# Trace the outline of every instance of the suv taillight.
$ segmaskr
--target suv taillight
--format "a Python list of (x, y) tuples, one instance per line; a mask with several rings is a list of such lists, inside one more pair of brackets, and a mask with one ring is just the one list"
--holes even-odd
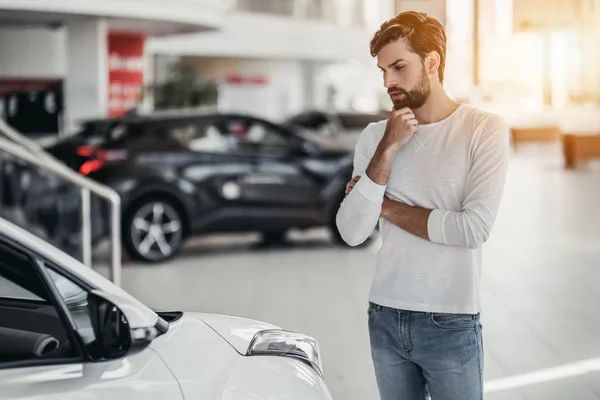
[(107, 161), (117, 161), (124, 160), (128, 157), (126, 151), (120, 150), (107, 150), (100, 148), (94, 148), (90, 146), (79, 146), (76, 151), (78, 155), (87, 159), (79, 168), (79, 172), (83, 175), (87, 175), (100, 169), (105, 165)]

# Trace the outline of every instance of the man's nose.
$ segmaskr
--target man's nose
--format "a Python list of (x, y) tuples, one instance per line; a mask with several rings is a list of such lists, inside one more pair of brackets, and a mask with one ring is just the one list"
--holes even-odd
[(393, 88), (393, 87), (397, 86), (397, 81), (392, 77), (388, 75), (384, 77), (384, 87), (387, 89)]

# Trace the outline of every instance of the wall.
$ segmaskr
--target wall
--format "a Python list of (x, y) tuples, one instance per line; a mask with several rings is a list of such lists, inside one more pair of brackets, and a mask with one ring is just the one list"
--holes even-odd
[(366, 110), (374, 110), (389, 104), (389, 100), (382, 90), (381, 77), (369, 52), (369, 40), (380, 24), (394, 15), (394, 0), (363, 1), (365, 27), (340, 26), (332, 22), (250, 13), (237, 13), (230, 16), (224, 23), (220, 32), (183, 35), (149, 39), (147, 46), (149, 52), (159, 55), (154, 63), (155, 78), (160, 81), (164, 77), (167, 66), (178, 54), (187, 55), (189, 60), (196, 60), (200, 73), (206, 77), (221, 78), (231, 74), (246, 74), (250, 76), (256, 73), (266, 76), (269, 82), (266, 96), (264, 88), (256, 88), (256, 98), (269, 104), (259, 107), (259, 112), (274, 119), (279, 119), (308, 108), (323, 108), (327, 106), (329, 88), (333, 86), (336, 90), (335, 107), (342, 109), (357, 107)]
[[(280, 120), (290, 114), (298, 112), (306, 108), (307, 96), (311, 96), (304, 85), (307, 71), (303, 70), (304, 64), (296, 61), (228, 58), (210, 57), (184, 57), (184, 61), (196, 65), (199, 74), (202, 78), (215, 80), (221, 84), (219, 107), (224, 111), (246, 112), (274, 120)], [(235, 84), (227, 83), (227, 77), (237, 77), (244, 78), (264, 78), (266, 82), (262, 84)], [(172, 62), (172, 58), (160, 56), (155, 64), (160, 66), (155, 72), (157, 80), (164, 80), (164, 73), (167, 68), (165, 64)]]
[[(274, 120), (278, 120), (308, 109), (321, 109), (332, 107), (340, 110), (358, 109), (364, 111), (374, 111), (391, 108), (391, 104), (382, 84), (381, 75), (375, 64), (375, 59), (365, 63), (355, 58), (343, 63), (330, 63), (313, 61), (238, 59), (234, 58), (184, 57), (182, 61), (196, 65), (199, 76), (222, 83), (229, 77), (237, 77), (243, 79), (266, 78), (266, 85), (247, 83), (243, 85), (238, 83), (222, 85), (220, 93), (221, 99), (220, 106), (222, 111), (241, 111), (263, 116)], [(175, 62), (176, 58), (164, 56), (156, 56), (155, 67), (155, 78), (159, 81), (164, 81), (169, 63)], [(331, 88), (335, 88), (335, 98), (329, 99), (329, 93)]]
[(0, 32), (0, 77), (52, 78), (63, 78), (66, 70), (66, 35), (64, 29), (51, 30), (43, 27), (1, 27)]
[[(317, 79), (317, 87), (326, 88), (332, 86), (335, 90), (335, 96), (333, 100), (333, 107), (339, 110), (346, 110), (357, 109), (363, 111), (376, 111), (382, 108), (391, 108), (388, 97), (383, 86), (381, 71), (377, 68), (375, 60), (363, 61), (356, 59), (352, 59), (344, 63), (332, 63), (325, 66), (320, 70)], [(327, 90), (321, 90), (319, 93), (320, 97), (316, 103), (318, 106), (325, 107), (329, 105), (327, 99)]]
[[(76, 127), (76, 121), (88, 118), (104, 117), (108, 109), (108, 56), (107, 41), (108, 23), (102, 19), (70, 20), (63, 28), (49, 29), (42, 26), (32, 26), (22, 27), (12, 26), (0, 28), (0, 78), (31, 78), (60, 79), (64, 81), (65, 104), (66, 114), (65, 128), (70, 131)], [(145, 64), (144, 79), (151, 80), (151, 69)], [(145, 62), (150, 61), (146, 57)]]

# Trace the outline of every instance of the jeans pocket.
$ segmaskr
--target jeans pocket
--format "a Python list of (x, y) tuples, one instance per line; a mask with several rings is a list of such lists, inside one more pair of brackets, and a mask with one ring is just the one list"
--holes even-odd
[(371, 302), (369, 302), (369, 305), (367, 313), (368, 313), (368, 323), (371, 324), (372, 324), (374, 320), (375, 314), (381, 310), (381, 306)]
[(475, 329), (479, 321), (479, 314), (458, 314), (436, 313), (431, 313), (429, 319), (432, 324), (436, 327), (441, 329), (460, 330), (471, 329)]

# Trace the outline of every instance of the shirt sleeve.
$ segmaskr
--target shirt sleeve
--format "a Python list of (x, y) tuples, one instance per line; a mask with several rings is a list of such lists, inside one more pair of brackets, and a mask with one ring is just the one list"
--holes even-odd
[(372, 141), (374, 124), (369, 124), (361, 134), (355, 148), (353, 171), (353, 176), (359, 175), (361, 178), (350, 193), (342, 202), (336, 217), (336, 225), (341, 236), (346, 243), (351, 246), (358, 246), (370, 236), (377, 225), (381, 212), (386, 186), (377, 184), (368, 177), (365, 172), (371, 160), (370, 141)]
[(476, 144), (472, 152), (470, 171), (468, 175), (465, 187), (465, 194), (462, 210), (458, 212), (436, 209), (431, 212), (428, 221), (428, 231), (430, 240), (435, 243), (467, 247), (473, 249), (478, 248), (488, 239), (500, 205), (507, 173), (509, 154), (509, 127), (499, 116), (491, 115), (483, 125), (480, 134), (475, 136)]

